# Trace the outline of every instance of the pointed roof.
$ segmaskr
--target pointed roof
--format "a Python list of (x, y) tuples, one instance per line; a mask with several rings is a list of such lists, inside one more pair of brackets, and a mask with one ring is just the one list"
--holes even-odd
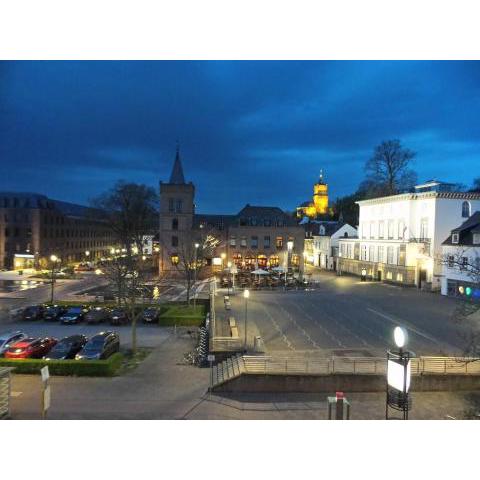
[(171, 174), (169, 183), (172, 184), (186, 184), (185, 180), (182, 166), (179, 151), (179, 146), (177, 142), (176, 156)]

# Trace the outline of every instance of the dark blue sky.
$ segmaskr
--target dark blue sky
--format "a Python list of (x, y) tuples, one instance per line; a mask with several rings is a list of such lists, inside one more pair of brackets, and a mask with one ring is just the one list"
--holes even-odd
[(186, 178), (196, 183), (198, 212), (236, 213), (245, 203), (271, 205), (292, 209), (311, 195), (312, 185), (323, 167), (332, 198), (353, 192), (363, 177), (363, 166), (376, 144), (385, 139), (398, 138), (417, 153), (415, 167), (421, 180), (436, 178), (470, 185), (473, 177), (480, 175), (480, 62), (346, 62), (342, 61), (278, 62), (61, 62), (0, 62), (0, 190), (36, 191), (58, 199), (85, 203), (120, 179), (146, 183), (157, 188), (159, 179), (168, 180), (175, 152), (175, 142), (179, 139)]

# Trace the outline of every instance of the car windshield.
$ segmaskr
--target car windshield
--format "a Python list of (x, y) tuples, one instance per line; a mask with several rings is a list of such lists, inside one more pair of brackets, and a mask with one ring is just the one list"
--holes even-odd
[(87, 351), (98, 351), (102, 350), (104, 344), (104, 340), (102, 339), (100, 340), (95, 340), (88, 342), (84, 349)]
[(72, 314), (77, 314), (81, 313), (82, 310), (81, 307), (73, 307), (69, 308), (67, 313)]
[(54, 346), (54, 347), (52, 350), (52, 352), (65, 352), (69, 351), (71, 347), (73, 342), (61, 342)]

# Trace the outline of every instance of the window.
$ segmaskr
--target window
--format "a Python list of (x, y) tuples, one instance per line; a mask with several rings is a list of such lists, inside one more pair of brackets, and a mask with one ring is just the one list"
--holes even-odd
[(388, 239), (393, 239), (394, 237), (394, 222), (393, 220), (389, 220), (388, 223)]
[(171, 258), (171, 263), (174, 265), (178, 265), (179, 261), (179, 259), (178, 255), (172, 255)]
[(176, 202), (176, 211), (177, 213), (181, 213), (182, 211), (183, 203), (182, 199), (177, 199)]
[(270, 219), (264, 219), (264, 226), (271, 226), (271, 222), (272, 223)]
[(405, 237), (405, 222), (402, 220), (401, 219), (398, 223), (398, 238), (403, 240)]
[(236, 237), (234, 236), (233, 235), (230, 239), (230, 246), (232, 247), (236, 247)]
[(361, 260), (367, 261), (367, 247), (366, 245), (362, 245), (361, 250)]
[(172, 221), (172, 230), (178, 230), (178, 219), (176, 218), (175, 217)]
[(366, 237), (366, 223), (364, 222), (362, 222), (361, 229), (362, 234), (362, 238), (365, 239)]
[(349, 234), (348, 236), (348, 232), (345, 231), (343, 236), (345, 237), (343, 238), (348, 238)]
[(319, 234), (321, 235), (325, 235), (325, 228), (322, 224), (319, 229)]
[(426, 239), (428, 239), (428, 218), (423, 218), (421, 219), (420, 228), (420, 238), (421, 240)]
[(462, 257), (461, 261), (462, 259), (461, 269), (466, 270), (468, 266), (468, 257)]
[(251, 236), (251, 248), (255, 249), (258, 248), (258, 236)]
[(378, 246), (378, 250), (377, 255), (378, 255), (377, 260), (379, 263), (384, 263), (384, 247), (382, 246)]
[(448, 258), (448, 266), (449, 268), (453, 268), (454, 266), (454, 257), (453, 255), (449, 255)]
[(385, 222), (384, 221), (380, 221), (379, 224), (379, 237), (380, 239), (384, 239)]
[(169, 198), (169, 211), (172, 212), (174, 211), (174, 200), (173, 198)]
[(401, 244), (398, 248), (397, 255), (397, 261), (398, 265), (403, 266), (405, 266), (406, 260), (406, 246), (405, 244)]
[(359, 244), (358, 242), (354, 244), (354, 248), (353, 257), (355, 260), (359, 260), (360, 252), (360, 242)]
[(171, 246), (173, 247), (177, 247), (178, 245), (178, 237), (176, 236), (172, 236), (171, 241)]
[(283, 237), (281, 236), (277, 236), (276, 239), (276, 248), (279, 249), (283, 248)]
[(473, 236), (473, 244), (480, 244), (480, 233), (474, 233)]
[(240, 246), (242, 247), (246, 247), (247, 245), (247, 243), (246, 236), (242, 236), (240, 242)]
[(457, 244), (459, 243), (459, 233), (453, 233), (452, 236), (452, 243)]
[(397, 273), (397, 278), (395, 279), (399, 282), (403, 282), (403, 274), (401, 273)]
[(374, 262), (374, 245), (370, 245), (369, 248), (369, 260), (370, 262)]
[(393, 264), (393, 246), (388, 246), (387, 249), (387, 263), (389, 264)]
[(264, 248), (270, 248), (270, 236), (264, 236)]
[(373, 239), (374, 237), (374, 230), (375, 224), (376, 223), (372, 222), (370, 224), (370, 236), (369, 234), (370, 239)]
[(466, 218), (470, 217), (470, 204), (468, 201), (464, 201), (462, 204), (462, 217)]

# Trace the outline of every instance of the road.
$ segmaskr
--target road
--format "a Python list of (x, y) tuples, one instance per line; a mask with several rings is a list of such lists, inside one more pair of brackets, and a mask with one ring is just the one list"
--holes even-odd
[[(252, 335), (259, 335), (263, 338), (267, 352), (280, 354), (313, 353), (358, 356), (384, 355), (386, 348), (393, 346), (392, 333), (395, 325), (404, 325), (409, 333), (409, 348), (419, 355), (433, 355), (460, 354), (466, 345), (459, 334), (463, 330), (450, 319), (458, 301), (437, 294), (422, 292), (416, 289), (371, 282), (361, 282), (356, 277), (339, 276), (326, 272), (318, 274), (319, 287), (311, 291), (251, 291), (248, 303), (248, 328), (249, 344), (253, 344)], [(240, 294), (232, 298), (233, 313), (240, 328), (240, 336), (244, 336), (244, 309), (245, 301)]]

